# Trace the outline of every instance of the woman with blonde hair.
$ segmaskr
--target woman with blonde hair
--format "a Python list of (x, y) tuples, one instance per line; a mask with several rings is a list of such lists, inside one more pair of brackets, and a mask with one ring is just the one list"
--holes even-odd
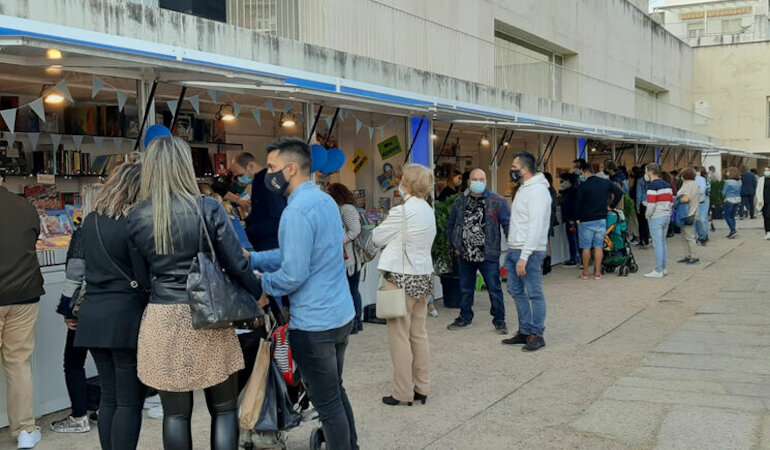
[(211, 448), (215, 450), (234, 450), (238, 448), (238, 427), (237, 404), (238, 391), (237, 372), (244, 368), (244, 361), (235, 330), (231, 328), (204, 330), (194, 330), (186, 289), (187, 279), (193, 259), (199, 251), (207, 251), (208, 239), (203, 236), (204, 223), (218, 261), (233, 281), (237, 282), (258, 299), (262, 293), (261, 286), (251, 269), (225, 209), (213, 198), (200, 196), (193, 167), (190, 148), (184, 140), (174, 137), (161, 137), (152, 141), (145, 154), (139, 203), (129, 217), (129, 236), (148, 266), (152, 281), (152, 294), (141, 324), (138, 347), (138, 376), (146, 385), (159, 390), (163, 409), (163, 444), (165, 449), (189, 449), (193, 448), (190, 422), (193, 405), (193, 391), (204, 390), (209, 411), (212, 417)]
[(85, 219), (82, 226), (83, 251), (86, 269), (86, 293), (79, 310), (75, 346), (88, 348), (94, 359), (99, 375), (101, 390), (98, 425), (100, 444), (103, 449), (134, 449), (137, 445), (141, 425), (145, 388), (137, 377), (137, 338), (142, 314), (147, 303), (140, 285), (148, 285), (142, 275), (145, 271), (135, 263), (128, 238), (127, 216), (139, 193), (141, 173), (141, 162), (137, 160), (121, 164), (108, 179), (94, 201), (93, 210)]
[(377, 247), (383, 248), (378, 266), (386, 282), (391, 287), (403, 288), (406, 292), (407, 312), (406, 316), (387, 320), (391, 355), (394, 367), (395, 387), (393, 394), (382, 399), (386, 405), (410, 404), (414, 401), (426, 402), (429, 391), (429, 347), (426, 327), (427, 303), (433, 292), (433, 263), (431, 255), (431, 247), (436, 234), (436, 227), (434, 211), (425, 200), (429, 195), (433, 185), (433, 174), (428, 168), (415, 164), (407, 164), (404, 168), (399, 189), (405, 203), (391, 209), (387, 218), (374, 230), (373, 241)]

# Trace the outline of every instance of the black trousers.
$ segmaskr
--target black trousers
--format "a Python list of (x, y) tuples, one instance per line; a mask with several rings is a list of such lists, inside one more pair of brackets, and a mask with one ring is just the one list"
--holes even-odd
[[(232, 374), (228, 379), (221, 383), (204, 390), (206, 402), (211, 418), (211, 432), (210, 449), (215, 450), (238, 450), (239, 428), (237, 409), (238, 393), (238, 374)], [(160, 396), (164, 412), (163, 425), (163, 449), (168, 450), (192, 450), (191, 419), (193, 407), (193, 392), (167, 392), (161, 391)]]
[(78, 418), (87, 415), (87, 407), (88, 401), (85, 365), (88, 349), (74, 346), (75, 331), (68, 329), (66, 339), (64, 354), (64, 368), (65, 382), (71, 403), (72, 416)]
[(137, 377), (137, 362), (136, 349), (125, 349), (91, 348), (91, 352), (96, 365), (99, 376), (101, 391), (98, 425), (100, 443), (103, 450), (132, 450), (136, 449), (141, 427), (143, 403), (145, 398), (146, 388)]
[(740, 216), (743, 217), (749, 216), (752, 220), (755, 216), (754, 199), (755, 195), (741, 195), (742, 205)]
[(765, 232), (770, 232), (770, 205), (765, 204), (767, 205), (764, 205), (761, 211), (764, 219), (764, 226)]
[(639, 238), (640, 244), (645, 245), (649, 245), (650, 241), (650, 235), (649, 224), (646, 218), (646, 209), (647, 209), (645, 205), (639, 205), (639, 211), (637, 217), (639, 225), (639, 231), (640, 235)]

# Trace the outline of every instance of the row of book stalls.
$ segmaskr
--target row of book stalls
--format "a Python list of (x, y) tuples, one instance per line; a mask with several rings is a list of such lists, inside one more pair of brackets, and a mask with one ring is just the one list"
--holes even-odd
[[(320, 187), (341, 182), (353, 192), (365, 226), (375, 227), (392, 206), (402, 203), (397, 187), (402, 166), (411, 161), (434, 169), (437, 195), (459, 173), (482, 167), (486, 172), (490, 189), (510, 199), (512, 191), (509, 174), (514, 155), (522, 150), (535, 154), (541, 167), (558, 179), (558, 173), (573, 170), (573, 159), (583, 157), (600, 169), (609, 158), (629, 167), (661, 159), (669, 166), (700, 162), (698, 149), (649, 141), (621, 140), (599, 134), (582, 134), (555, 126), (521, 122), (457, 108), (445, 108), (423, 98), (369, 93), (361, 89), (329, 92), (324, 85), (274, 79), (233, 68), (191, 66), (141, 57), (116, 54), (85, 55), (83, 49), (63, 44), (59, 49), (48, 43), (0, 47), (0, 170), (6, 174), (5, 187), (35, 204), (42, 218), (38, 252), (46, 284), (36, 336), (37, 346), (34, 356), (37, 415), (41, 415), (69, 407), (60, 364), (66, 328), (54, 311), (60, 295), (69, 238), (82, 217), (80, 190), (87, 184), (100, 183), (133, 151), (142, 151), (142, 134), (151, 124), (162, 124), (190, 144), (196, 174), (203, 192), (227, 182), (231, 159), (240, 152), (250, 152), (264, 164), (266, 145), (277, 138), (291, 136), (306, 139), (323, 162), (313, 176)], [(368, 264), (360, 289), (365, 305), (376, 301), (376, 259)], [(568, 248), (561, 224), (552, 242), (553, 263), (567, 260)], [(227, 206), (236, 222), (249, 214), (234, 204)], [(436, 298), (442, 298), (441, 285), (437, 283)], [(0, 404), (4, 396), (4, 383), (0, 382)], [(0, 426), (8, 423), (0, 411)], [(117, 60), (124, 61), (120, 70), (115, 69)]]

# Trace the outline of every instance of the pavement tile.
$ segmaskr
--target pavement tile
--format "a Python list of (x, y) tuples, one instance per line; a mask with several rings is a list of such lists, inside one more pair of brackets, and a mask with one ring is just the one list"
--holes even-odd
[(724, 386), (728, 393), (734, 395), (751, 396), (762, 397), (766, 399), (770, 399), (770, 383), (725, 383)]
[(631, 401), (648, 402), (673, 405), (685, 405), (732, 409), (737, 410), (758, 412), (767, 410), (762, 398), (729, 395), (689, 392), (677, 392), (658, 389), (641, 388), (618, 386), (612, 386), (603, 393), (603, 398), (622, 401)]
[(652, 366), (707, 370), (718, 370), (753, 373), (763, 375), (770, 375), (770, 362), (765, 359), (739, 358), (724, 356), (717, 358), (707, 355), (669, 354), (654, 354), (649, 357), (645, 365)]
[(731, 411), (707, 408), (674, 408), (664, 420), (659, 433), (657, 449), (661, 450), (676, 449), (716, 449), (723, 450), (751, 448), (758, 444), (759, 419), (756, 415)]
[[(615, 385), (619, 386), (650, 389), (656, 389), (668, 391), (691, 392), (715, 394), (729, 394), (728, 390), (719, 383), (714, 382), (687, 380), (659, 379), (635, 377), (624, 377), (617, 380)], [(742, 396), (748, 394), (738, 394)]]
[(665, 415), (665, 409), (662, 405), (640, 402), (627, 402), (608, 400), (599, 400), (590, 406), (581, 417), (572, 424), (573, 428), (585, 432), (597, 434), (632, 446), (650, 446), (654, 444), (657, 431)]
[(631, 373), (632, 376), (639, 377), (665, 379), (690, 380), (720, 382), (755, 383), (770, 383), (770, 376), (765, 376), (757, 374), (741, 373), (737, 373), (733, 371), (699, 370), (695, 369), (687, 369), (660, 367), (652, 367), (646, 366), (637, 369)]

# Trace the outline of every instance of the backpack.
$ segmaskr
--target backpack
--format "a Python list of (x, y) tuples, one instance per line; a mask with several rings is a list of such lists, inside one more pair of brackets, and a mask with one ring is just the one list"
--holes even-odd
[(378, 252), (378, 248), (374, 245), (373, 238), (373, 234), (372, 230), (366, 227), (364, 219), (359, 212), (359, 216), (361, 224), (361, 232), (353, 241), (353, 246), (356, 259), (359, 262), (363, 265), (373, 260), (376, 256)]

